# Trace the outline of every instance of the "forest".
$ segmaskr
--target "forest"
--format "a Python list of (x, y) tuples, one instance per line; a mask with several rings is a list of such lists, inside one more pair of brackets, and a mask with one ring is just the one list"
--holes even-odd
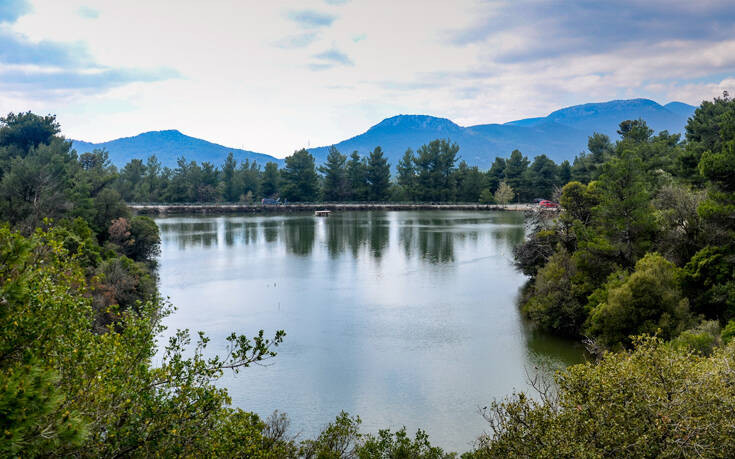
[[(482, 171), (460, 159), (459, 147), (447, 139), (438, 139), (420, 147), (415, 152), (409, 148), (395, 167), (388, 163), (379, 145), (365, 157), (353, 152), (348, 156), (332, 147), (324, 164), (317, 167), (313, 157), (306, 149), (299, 150), (287, 157), (283, 169), (272, 161), (262, 166), (248, 160), (239, 163), (231, 153), (221, 165), (204, 162), (200, 164), (180, 158), (175, 169), (163, 167), (154, 155), (145, 161), (134, 159), (118, 170), (114, 188), (127, 203), (204, 203), (223, 202), (258, 203), (263, 198), (278, 199), (294, 202), (432, 202), (495, 203), (497, 191), (503, 181), (514, 192), (508, 201), (528, 202), (536, 198), (550, 199), (556, 187), (561, 187), (572, 179), (588, 182), (590, 171), (611, 146), (608, 136), (597, 134), (590, 140), (590, 154), (581, 153), (571, 165), (567, 160), (558, 165), (545, 155), (538, 156), (531, 161), (518, 150), (513, 151), (508, 158), (496, 158), (490, 170)], [(105, 164), (107, 156), (105, 151), (91, 152)]]
[[(686, 127), (686, 138), (664, 132), (654, 133), (643, 120), (627, 120), (619, 125), (620, 141), (593, 133), (586, 153), (558, 166), (542, 155), (530, 161), (516, 150), (484, 172), (457, 161), (458, 147), (447, 140), (437, 140), (405, 154), (394, 177), (378, 146), (367, 158), (331, 151), (327, 163), (317, 170), (312, 156), (303, 149), (288, 157), (284, 168), (236, 162), (231, 156), (220, 168), (181, 161), (175, 170), (161, 169), (155, 159), (130, 162), (118, 172), (102, 150), (77, 154), (63, 136), (55, 117), (13, 112), (0, 119), (0, 449), (1, 456), (99, 457), (412, 458), (722, 456), (735, 449), (735, 227), (735, 102), (727, 95), (702, 103)], [(558, 196), (563, 211), (530, 214), (528, 237), (514, 251), (516, 266), (530, 278), (521, 295), (520, 310), (540, 329), (586, 342), (591, 360), (556, 373), (554, 381), (532, 380), (537, 394), (518, 393), (489, 404), (483, 411), (489, 430), (461, 457), (432, 444), (423, 430), (410, 435), (404, 429), (362, 433), (358, 416), (342, 413), (313, 438), (299, 438), (289, 427), (289, 418), (280, 412), (266, 418), (233, 406), (226, 390), (216, 384), (219, 377), (274, 358), (287, 333), (229, 335), (227, 355), (215, 356), (207, 350), (209, 337), (180, 329), (159, 352), (156, 341), (164, 318), (175, 310), (157, 291), (156, 257), (160, 249), (159, 229), (150, 218), (133, 215), (125, 202), (144, 201), (184, 202), (249, 201), (276, 196), (293, 201), (351, 201), (492, 202), (506, 186), (521, 201)]]

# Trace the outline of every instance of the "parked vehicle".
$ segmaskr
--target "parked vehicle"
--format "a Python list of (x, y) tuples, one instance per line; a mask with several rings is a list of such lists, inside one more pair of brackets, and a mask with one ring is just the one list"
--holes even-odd
[(546, 208), (558, 208), (560, 204), (547, 200), (542, 200), (538, 203), (539, 207)]

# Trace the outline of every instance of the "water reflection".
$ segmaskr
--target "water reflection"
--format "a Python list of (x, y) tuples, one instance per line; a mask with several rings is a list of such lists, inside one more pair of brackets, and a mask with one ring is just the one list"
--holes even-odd
[(233, 331), (250, 334), (260, 330), (286, 329), (288, 336), (273, 366), (252, 369), (237, 376), (226, 375), (220, 382), (230, 391), (234, 405), (266, 416), (276, 409), (288, 411), (296, 430), (309, 437), (342, 410), (361, 415), (365, 431), (406, 426), (409, 431), (424, 427), (436, 443), (449, 449), (464, 450), (487, 426), (477, 414), (477, 407), (526, 387), (526, 372), (537, 367), (556, 367), (579, 361), (582, 351), (564, 342), (529, 331), (521, 319), (514, 299), (526, 278), (511, 267), (512, 249), (524, 236), (523, 216), (517, 213), (424, 211), (416, 212), (338, 212), (325, 219), (306, 214), (274, 216), (173, 217), (156, 219), (161, 231), (160, 289), (179, 309), (165, 320), (170, 331), (181, 328), (206, 331), (212, 339), (214, 353), (225, 351), (217, 347)]
[(289, 253), (305, 256), (311, 255), (317, 241), (324, 243), (331, 258), (337, 258), (347, 254), (357, 258), (366, 253), (378, 261), (391, 243), (391, 236), (393, 232), (406, 257), (418, 256), (424, 261), (435, 264), (453, 263), (455, 244), (477, 243), (482, 236), (489, 236), (508, 251), (524, 239), (524, 227), (518, 223), (520, 216), (509, 212), (494, 214), (476, 214), (472, 217), (434, 215), (430, 218), (412, 218), (408, 215), (396, 220), (394, 213), (384, 212), (347, 212), (334, 214), (325, 219), (304, 215), (295, 217), (178, 217), (158, 220), (162, 238), (182, 249), (190, 247), (211, 247), (221, 244), (227, 247), (258, 244), (261, 239), (270, 244), (282, 244)]
[(316, 223), (314, 218), (307, 218), (288, 219), (283, 227), (283, 238), (286, 248), (290, 253), (305, 256), (310, 254), (314, 246), (316, 231)]
[(210, 247), (217, 244), (217, 226), (216, 222), (210, 220), (190, 219), (177, 219), (170, 222), (159, 221), (159, 230), (163, 239), (168, 239), (176, 242), (179, 248), (184, 249), (188, 247)]
[[(305, 215), (289, 217), (194, 217), (162, 219), (158, 221), (162, 237), (182, 249), (190, 247), (210, 247), (220, 245), (227, 247), (258, 244), (261, 239), (270, 244), (282, 244), (289, 253), (304, 256), (311, 255), (317, 242), (324, 244), (330, 257), (334, 259), (348, 254), (354, 258), (365, 256), (380, 260), (391, 243), (399, 244), (406, 257), (417, 257), (431, 264), (446, 264), (455, 262), (455, 244), (477, 244), (482, 237), (490, 237), (507, 253), (525, 238), (521, 215), (509, 212), (492, 214), (456, 215), (433, 215), (429, 218), (414, 218), (421, 214), (407, 212), (398, 219), (395, 212), (347, 212), (334, 214), (326, 219)], [(391, 241), (392, 233), (395, 240)]]

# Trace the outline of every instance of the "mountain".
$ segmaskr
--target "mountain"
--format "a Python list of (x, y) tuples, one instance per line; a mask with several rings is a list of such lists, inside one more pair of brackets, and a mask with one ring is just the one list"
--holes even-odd
[[(558, 163), (566, 159), (571, 161), (580, 152), (586, 150), (588, 137), (595, 132), (607, 134), (614, 140), (618, 138), (616, 131), (621, 120), (643, 118), (654, 131), (667, 130), (672, 133), (682, 133), (689, 117), (695, 112), (695, 107), (679, 102), (671, 102), (663, 106), (649, 99), (631, 99), (578, 105), (556, 110), (547, 116), (517, 120), (502, 124), (487, 124), (463, 127), (447, 119), (424, 115), (399, 115), (388, 118), (373, 126), (363, 133), (335, 144), (336, 148), (348, 156), (355, 150), (364, 156), (377, 146), (381, 147), (394, 169), (408, 147), (414, 150), (435, 139), (447, 139), (460, 145), (460, 158), (483, 169), (488, 168), (497, 156), (506, 157), (516, 148), (530, 158), (544, 153)], [(177, 158), (181, 156), (199, 162), (208, 161), (220, 166), (230, 151), (239, 160), (251, 159), (262, 165), (270, 161), (283, 165), (283, 160), (261, 153), (227, 147), (185, 135), (176, 130), (146, 132), (135, 136), (97, 144), (74, 140), (72, 145), (80, 154), (100, 147), (108, 150), (112, 162), (120, 167), (133, 158), (145, 159), (154, 153), (164, 166), (175, 167)], [(310, 149), (318, 164), (324, 162), (328, 153), (329, 145)]]
[[(579, 105), (560, 109), (546, 116), (513, 121), (503, 124), (491, 124), (462, 127), (447, 119), (423, 115), (400, 115), (385, 119), (364, 133), (333, 145), (345, 155), (357, 150), (362, 155), (368, 154), (375, 146), (380, 145), (394, 167), (408, 148), (415, 149), (437, 138), (448, 139), (460, 145), (460, 157), (472, 165), (488, 168), (496, 156), (507, 157), (513, 149), (518, 149), (531, 158), (544, 153), (558, 163), (566, 159), (571, 161), (578, 152), (585, 151), (588, 137), (595, 132), (607, 134), (613, 140), (619, 138), (616, 132), (620, 121), (642, 118), (656, 131), (667, 130), (673, 133), (681, 133), (696, 107), (679, 102), (672, 102), (664, 106), (647, 99), (632, 99)], [(328, 154), (329, 146), (309, 149), (318, 162), (323, 162)]]
[(90, 152), (95, 149), (106, 149), (109, 153), (111, 162), (120, 168), (132, 159), (141, 159), (145, 161), (150, 155), (156, 155), (163, 166), (176, 167), (177, 159), (182, 156), (189, 160), (194, 160), (199, 163), (208, 161), (217, 166), (221, 165), (229, 153), (233, 153), (235, 158), (241, 161), (248, 159), (263, 165), (268, 162), (275, 162), (281, 165), (283, 160), (265, 154), (234, 148), (230, 148), (183, 134), (177, 130), (162, 130), (142, 133), (133, 137), (128, 137), (100, 143), (91, 143), (77, 140), (73, 140), (73, 147), (79, 153)]

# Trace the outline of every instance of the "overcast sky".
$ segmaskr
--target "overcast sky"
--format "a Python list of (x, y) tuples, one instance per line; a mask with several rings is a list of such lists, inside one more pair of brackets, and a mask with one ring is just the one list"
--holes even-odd
[(411, 113), (446, 117), (464, 126), (544, 115), (566, 105), (623, 98), (645, 97), (664, 103), (675, 100), (696, 104), (728, 90), (735, 93), (735, 4), (732, 0), (642, 1), (596, 2), (577, 0), (559, 2), (450, 0), (299, 0), (125, 0), (0, 0), (0, 113), (27, 111), (56, 114), (67, 137), (97, 142), (151, 130), (173, 129), (218, 143), (284, 157), (299, 147), (328, 145), (360, 133), (387, 116)]

